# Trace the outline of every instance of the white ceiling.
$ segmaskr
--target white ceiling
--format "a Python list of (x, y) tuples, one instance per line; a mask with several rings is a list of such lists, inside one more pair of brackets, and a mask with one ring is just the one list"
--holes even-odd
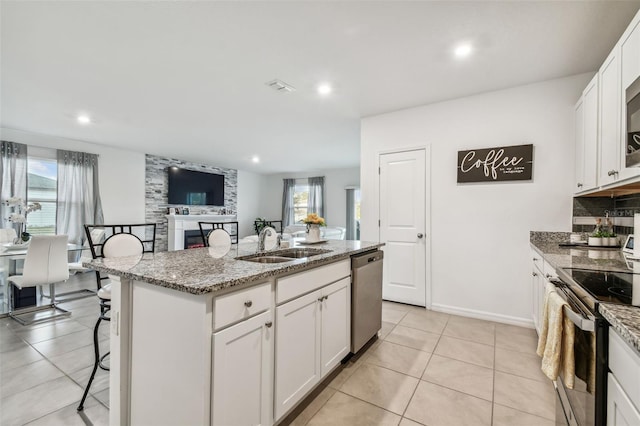
[[(596, 70), (640, 6), (640, 2), (589, 1), (555, 2), (383, 2), (197, 2), (1, 1), (1, 127), (5, 127), (89, 141), (154, 154), (265, 173), (348, 167), (359, 165), (359, 121), (361, 117), (543, 80)], [(463, 40), (474, 44), (475, 54), (461, 62), (452, 56), (453, 47)], [(263, 84), (277, 77), (298, 89), (292, 94), (277, 93)], [(324, 99), (314, 92), (320, 81), (332, 82), (336, 92)], [(74, 121), (79, 112), (89, 113), (95, 122), (85, 127)], [(249, 159), (256, 154), (263, 160), (255, 166)]]

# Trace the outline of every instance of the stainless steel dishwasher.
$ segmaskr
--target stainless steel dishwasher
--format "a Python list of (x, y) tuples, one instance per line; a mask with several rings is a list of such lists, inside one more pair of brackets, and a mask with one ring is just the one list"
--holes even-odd
[(355, 354), (381, 329), (382, 315), (382, 285), (383, 263), (383, 251), (376, 250), (353, 256), (351, 257), (352, 267), (351, 328), (351, 352)]

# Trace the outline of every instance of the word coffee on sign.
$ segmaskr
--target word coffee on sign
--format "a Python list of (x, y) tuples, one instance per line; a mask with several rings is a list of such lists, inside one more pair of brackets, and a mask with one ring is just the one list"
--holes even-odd
[(512, 181), (514, 180), (531, 180), (532, 176), (533, 162), (533, 144), (525, 145), (481, 149), (462, 151), (458, 151), (458, 160), (457, 183), (482, 182)]

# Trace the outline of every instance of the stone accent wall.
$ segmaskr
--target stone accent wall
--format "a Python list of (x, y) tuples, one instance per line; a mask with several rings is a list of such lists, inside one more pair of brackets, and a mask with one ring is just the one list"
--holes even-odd
[[(224, 207), (228, 214), (237, 214), (237, 170), (193, 163), (180, 160), (155, 156), (146, 154), (145, 184), (145, 219), (147, 223), (157, 223), (155, 251), (167, 251), (168, 229), (166, 217), (168, 205), (168, 167), (174, 166), (191, 170), (225, 175), (225, 198)], [(215, 213), (222, 207), (204, 206), (188, 206), (192, 215), (204, 212), (209, 213)]]

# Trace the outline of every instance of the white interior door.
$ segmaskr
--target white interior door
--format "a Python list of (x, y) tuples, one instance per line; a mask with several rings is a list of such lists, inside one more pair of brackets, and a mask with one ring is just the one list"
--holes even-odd
[(383, 299), (426, 307), (426, 257), (428, 236), (426, 226), (426, 149), (415, 150), (379, 155), (379, 195), (380, 241), (386, 244), (383, 249), (385, 253), (383, 279)]

